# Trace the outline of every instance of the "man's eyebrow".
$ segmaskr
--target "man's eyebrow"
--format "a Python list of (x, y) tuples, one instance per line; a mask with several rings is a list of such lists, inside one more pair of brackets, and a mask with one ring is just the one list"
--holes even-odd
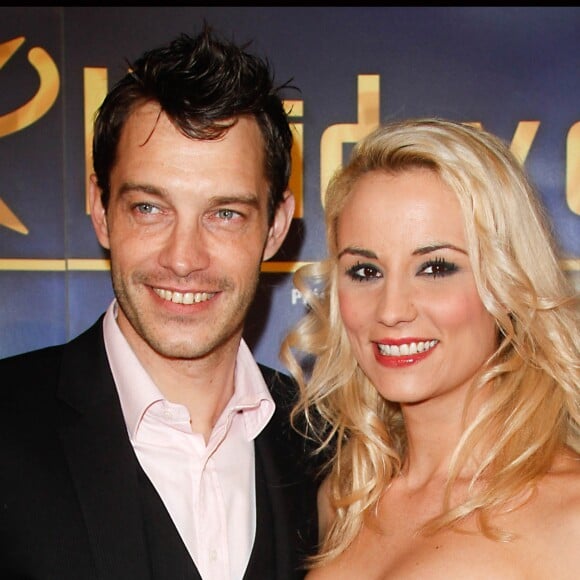
[[(260, 207), (259, 199), (256, 194), (250, 193), (242, 193), (238, 194), (218, 195), (209, 198), (209, 204), (213, 206), (233, 204), (244, 204), (256, 208)], [(120, 186), (119, 191), (120, 196), (130, 192), (139, 192), (160, 197), (165, 197), (169, 195), (166, 189), (155, 186), (150, 184), (133, 182), (125, 182)]]
[(258, 209), (260, 205), (258, 197), (254, 194), (240, 193), (242, 194), (224, 195), (217, 195), (210, 198), (209, 201), (210, 205), (244, 204)]
[(119, 188), (119, 195), (121, 196), (129, 192), (140, 192), (152, 195), (162, 196), (166, 195), (165, 189), (154, 186), (155, 185), (133, 182), (123, 182)]

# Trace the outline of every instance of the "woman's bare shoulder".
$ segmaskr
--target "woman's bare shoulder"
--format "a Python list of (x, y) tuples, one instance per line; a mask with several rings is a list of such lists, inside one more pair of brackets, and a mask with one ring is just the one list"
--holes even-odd
[(580, 543), (580, 455), (569, 453), (558, 455), (551, 470), (543, 477), (538, 486), (537, 504), (532, 523), (536, 532), (544, 553), (550, 554), (549, 558), (553, 566), (562, 568), (562, 575), (555, 574), (553, 578), (566, 577), (564, 570), (580, 569), (580, 551), (578, 547)]

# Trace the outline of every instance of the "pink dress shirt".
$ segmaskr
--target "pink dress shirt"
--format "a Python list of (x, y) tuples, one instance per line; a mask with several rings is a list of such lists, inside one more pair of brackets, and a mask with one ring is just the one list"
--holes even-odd
[(186, 407), (166, 400), (142, 366), (121, 332), (116, 322), (117, 302), (113, 301), (107, 310), (104, 320), (104, 338), (108, 359), (117, 388), (128, 433), (139, 461), (164, 503), (202, 577), (206, 580), (233, 580), (242, 578), (248, 563), (256, 532), (256, 512), (253, 441), (273, 416), (275, 405), (259, 369), (246, 343), (242, 341), (237, 355), (234, 394), (216, 423), (207, 444), (201, 434), (192, 432)]

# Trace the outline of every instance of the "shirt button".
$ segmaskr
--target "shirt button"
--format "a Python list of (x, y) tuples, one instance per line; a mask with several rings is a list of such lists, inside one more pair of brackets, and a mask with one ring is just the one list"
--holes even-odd
[(216, 550), (211, 550), (209, 555), (210, 559), (211, 562), (215, 562), (217, 559), (217, 554)]

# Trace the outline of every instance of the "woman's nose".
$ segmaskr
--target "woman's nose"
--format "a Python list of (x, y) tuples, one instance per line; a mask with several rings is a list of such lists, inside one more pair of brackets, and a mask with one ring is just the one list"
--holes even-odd
[(417, 314), (415, 306), (414, 295), (412, 285), (405, 281), (393, 279), (387, 279), (381, 298), (378, 305), (378, 316), (380, 321), (387, 326), (394, 326), (398, 324), (414, 320)]

